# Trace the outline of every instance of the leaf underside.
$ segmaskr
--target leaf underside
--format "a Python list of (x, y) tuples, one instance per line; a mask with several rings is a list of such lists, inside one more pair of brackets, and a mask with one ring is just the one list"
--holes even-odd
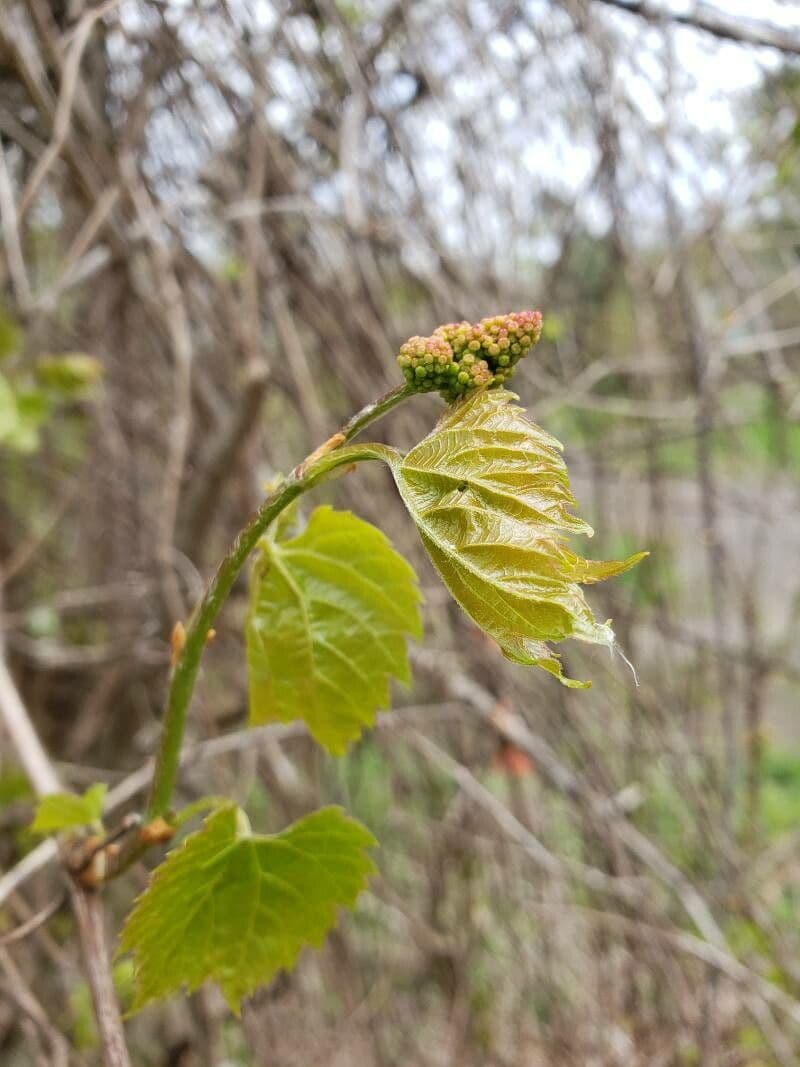
[(366, 852), (377, 842), (365, 828), (335, 808), (322, 808), (274, 836), (252, 834), (240, 809), (230, 804), (209, 816), (201, 829), (187, 837), (154, 872), (149, 886), (137, 900), (122, 932), (120, 952), (133, 952), (136, 979), (135, 1012), (154, 999), (169, 996), (184, 986), (190, 993), (208, 979), (217, 981), (232, 1011), (238, 1013), (242, 999), (281, 970), (291, 968), (304, 945), (320, 946), (335, 922), (338, 907), (352, 907), (375, 867)]
[(90, 825), (100, 820), (107, 787), (104, 783), (98, 783), (88, 788), (83, 795), (68, 793), (56, 793), (45, 796), (38, 803), (34, 819), (30, 827), (33, 832), (44, 834), (57, 833), (61, 831)]
[(376, 710), (388, 705), (390, 679), (394, 677), (407, 684), (410, 679), (406, 645), (407, 636), (421, 637), (420, 596), (412, 567), (394, 550), (382, 531), (350, 514), (326, 506), (315, 509), (303, 533), (289, 541), (265, 542), (252, 574), (249, 613), (246, 629), (251, 724), (304, 720), (315, 739), (333, 754), (341, 754), (375, 719)]
[(431, 433), (392, 468), (398, 488), (433, 562), (448, 589), (465, 612), (498, 643), (508, 659), (545, 669), (569, 687), (587, 686), (563, 676), (560, 659), (546, 643), (570, 637), (611, 646), (615, 638), (609, 625), (596, 622), (580, 587), (620, 574), (640, 561), (648, 553), (637, 553), (622, 561), (593, 562), (576, 555), (565, 544), (567, 534), (592, 534), (592, 528), (568, 511), (575, 504), (559, 442), (529, 420), (508, 390), (483, 390), (448, 410)]

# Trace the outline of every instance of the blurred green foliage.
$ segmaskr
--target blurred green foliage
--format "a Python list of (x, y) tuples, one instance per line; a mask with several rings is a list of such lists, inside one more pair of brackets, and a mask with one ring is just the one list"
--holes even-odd
[(759, 815), (768, 838), (773, 839), (800, 826), (800, 755), (785, 749), (769, 748), (762, 759), (762, 781)]
[(41, 432), (48, 421), (60, 407), (71, 401), (82, 399), (102, 375), (102, 367), (98, 360), (84, 353), (43, 354), (34, 359), (23, 355), (24, 335), (9, 315), (0, 308), (0, 360), (3, 364), (3, 371), (0, 375), (0, 448), (25, 455), (38, 451), (41, 443)]
[(6, 806), (16, 802), (30, 800), (33, 796), (33, 792), (26, 775), (14, 766), (0, 770), (0, 807)]

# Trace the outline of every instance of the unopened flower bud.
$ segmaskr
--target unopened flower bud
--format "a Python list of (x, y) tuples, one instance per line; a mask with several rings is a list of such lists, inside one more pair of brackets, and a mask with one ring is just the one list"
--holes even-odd
[(483, 319), (475, 325), (464, 321), (439, 326), (430, 337), (411, 337), (400, 349), (398, 363), (407, 381), (417, 391), (438, 391), (450, 403), (475, 388), (499, 386), (513, 375), (516, 364), (538, 340), (541, 334), (542, 317), (539, 311), (525, 311)]

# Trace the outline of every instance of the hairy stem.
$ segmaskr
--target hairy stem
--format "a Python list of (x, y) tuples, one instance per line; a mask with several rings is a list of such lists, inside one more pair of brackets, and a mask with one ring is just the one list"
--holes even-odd
[(415, 393), (415, 390), (404, 384), (391, 390), (379, 398), (364, 407), (350, 418), (340, 431), (346, 440), (342, 443), (347, 443), (368, 426), (379, 419), (407, 398)]
[(347, 463), (383, 458), (380, 447), (367, 446), (352, 448), (344, 447), (358, 434), (413, 393), (407, 386), (400, 386), (365, 407), (350, 419), (341, 430), (303, 461), (268, 497), (235, 539), (220, 563), (188, 625), (184, 644), (172, 673), (154, 774), (147, 810), (149, 820), (165, 815), (169, 809), (176, 780), (188, 706), (192, 695), (207, 637), (219, 612), (250, 554), (263, 534), (282, 511), (295, 499), (335, 468)]

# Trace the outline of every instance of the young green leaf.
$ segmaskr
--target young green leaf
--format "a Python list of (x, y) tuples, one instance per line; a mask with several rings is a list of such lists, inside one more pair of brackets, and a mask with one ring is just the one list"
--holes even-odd
[(482, 390), (448, 410), (433, 431), (393, 467), (398, 488), (435, 566), (457, 602), (476, 623), (499, 643), (505, 655), (516, 662), (540, 667), (555, 675), (564, 685), (581, 687), (587, 684), (565, 678), (559, 658), (545, 643), (571, 637), (612, 646), (614, 639), (610, 625), (596, 622), (579, 586), (619, 574), (638, 563), (647, 553), (639, 553), (619, 562), (591, 562), (575, 554), (564, 545), (566, 533), (593, 533), (590, 527), (567, 510), (574, 503), (559, 442), (531, 422), (506, 390)]
[(133, 1011), (137, 1011), (151, 1000), (170, 995), (184, 986), (190, 993), (210, 978), (218, 983), (231, 1009), (238, 1013), (242, 999), (281, 970), (291, 968), (304, 945), (320, 946), (335, 922), (337, 907), (352, 907), (375, 868), (365, 851), (377, 844), (366, 829), (334, 807), (319, 810), (274, 836), (252, 834), (242, 810), (231, 804), (209, 815), (202, 828), (185, 839), (154, 872), (150, 885), (137, 900), (123, 930), (120, 950), (133, 952), (137, 988)]
[(261, 556), (252, 573), (249, 618), (246, 627), (251, 724), (303, 719), (316, 740), (334, 754), (339, 754), (374, 721), (376, 710), (388, 703), (390, 677), (409, 682), (406, 636), (420, 637), (419, 594), (413, 570), (377, 528), (347, 512), (337, 512), (326, 506), (315, 509), (304, 532), (290, 541), (264, 542)]
[(97, 823), (100, 819), (107, 788), (102, 782), (89, 787), (83, 795), (67, 793), (56, 793), (45, 796), (38, 803), (34, 819), (30, 827), (32, 831), (43, 834), (56, 833), (68, 829)]

